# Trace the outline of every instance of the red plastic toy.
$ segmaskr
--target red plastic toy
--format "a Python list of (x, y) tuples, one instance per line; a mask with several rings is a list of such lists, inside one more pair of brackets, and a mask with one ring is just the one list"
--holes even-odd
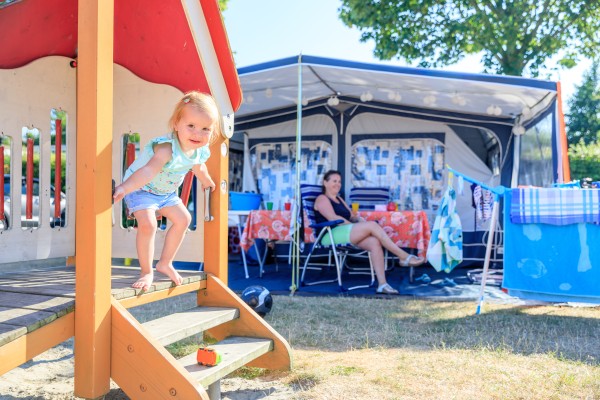
[(210, 366), (215, 366), (221, 362), (221, 355), (213, 349), (209, 347), (200, 347), (197, 352), (197, 361), (199, 365)]

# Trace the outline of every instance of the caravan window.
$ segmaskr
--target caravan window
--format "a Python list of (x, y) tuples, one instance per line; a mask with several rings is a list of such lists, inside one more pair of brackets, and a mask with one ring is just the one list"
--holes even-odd
[(439, 140), (414, 138), (408, 139), (394, 139), (371, 139), (359, 141), (352, 146), (352, 157), (351, 164), (352, 172), (351, 181), (352, 187), (368, 187), (381, 186), (390, 187), (393, 199), (399, 203), (402, 210), (425, 210), (429, 215), (434, 215), (443, 193), (444, 181), (445, 147)]
[(535, 125), (529, 128), (521, 138), (520, 157), (518, 181), (518, 185), (529, 185), (541, 187), (547, 187), (551, 186), (553, 179), (552, 142), (552, 119), (553, 115), (549, 114)]
[[(294, 197), (294, 191), (296, 176), (296, 142), (271, 142), (269, 143), (261, 143), (251, 147), (250, 152), (251, 162), (254, 178), (257, 182), (258, 191), (263, 194), (263, 200), (273, 202), (276, 208), (281, 209), (285, 201)], [(332, 145), (322, 140), (303, 140), (301, 144), (301, 160), (300, 183), (319, 184), (325, 172), (332, 168)]]

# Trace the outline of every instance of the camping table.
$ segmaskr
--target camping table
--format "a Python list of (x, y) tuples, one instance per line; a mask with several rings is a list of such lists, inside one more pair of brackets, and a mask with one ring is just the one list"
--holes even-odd
[[(240, 244), (243, 251), (248, 251), (253, 244), (255, 239), (262, 239), (268, 242), (281, 241), (292, 241), (290, 230), (292, 215), (292, 211), (274, 210), (254, 210), (249, 213), (244, 230), (241, 237)], [(262, 258), (257, 252), (260, 269), (260, 276), (262, 277), (264, 262), (266, 255), (266, 248)]]
[[(359, 211), (359, 216), (368, 221), (377, 221), (398, 246), (417, 249), (419, 256), (425, 257), (430, 237), (430, 231), (427, 216), (424, 211), (398, 211), (394, 212), (384, 211)], [(269, 210), (254, 210), (249, 213), (241, 240), (241, 247), (246, 251), (252, 246), (254, 239), (262, 239), (268, 241), (291, 241), (290, 224), (292, 216), (291, 211)], [(305, 241), (314, 242), (314, 235), (311, 228), (306, 227), (305, 232)]]
[(291, 215), (291, 211), (267, 210), (255, 210), (250, 212), (247, 219), (245, 228), (241, 237), (240, 244), (243, 250), (248, 251), (255, 239), (262, 239), (268, 241), (291, 241), (290, 229)]

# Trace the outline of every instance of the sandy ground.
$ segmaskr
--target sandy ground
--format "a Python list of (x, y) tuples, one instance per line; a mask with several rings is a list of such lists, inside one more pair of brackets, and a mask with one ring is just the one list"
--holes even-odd
[[(73, 341), (72, 339), (49, 350), (30, 361), (0, 377), (0, 400), (7, 400), (22, 399), (35, 400), (47, 399), (56, 400), (79, 399), (73, 395), (74, 372)], [(231, 378), (221, 380), (222, 400), (229, 400), (281, 400), (293, 398), (294, 394), (290, 387), (277, 382), (266, 382), (259, 379), (249, 380), (238, 378)], [(111, 381), (111, 390), (105, 400), (121, 400), (130, 399), (118, 387), (115, 383)]]

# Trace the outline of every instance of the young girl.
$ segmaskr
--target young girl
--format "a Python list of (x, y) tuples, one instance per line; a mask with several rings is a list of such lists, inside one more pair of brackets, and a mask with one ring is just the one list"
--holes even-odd
[(139, 156), (126, 171), (123, 183), (116, 187), (113, 195), (115, 202), (124, 199), (130, 214), (134, 215), (137, 221), (136, 247), (141, 270), (140, 278), (132, 285), (133, 288), (148, 290), (153, 281), (152, 265), (154, 252), (154, 242), (157, 225), (156, 211), (160, 209), (160, 214), (170, 220), (172, 224), (167, 233), (161, 255), (156, 265), (156, 270), (166, 275), (177, 285), (182, 284), (182, 278), (172, 265), (173, 260), (191, 220), (190, 214), (178, 196), (177, 192), (187, 172), (191, 169), (200, 182), (204, 190), (209, 187), (214, 191), (215, 185), (208, 173), (205, 163), (210, 155), (209, 146), (216, 138), (220, 130), (219, 113), (215, 100), (209, 95), (195, 91), (186, 93), (176, 105), (169, 122), (170, 134), (152, 139), (144, 148)]

